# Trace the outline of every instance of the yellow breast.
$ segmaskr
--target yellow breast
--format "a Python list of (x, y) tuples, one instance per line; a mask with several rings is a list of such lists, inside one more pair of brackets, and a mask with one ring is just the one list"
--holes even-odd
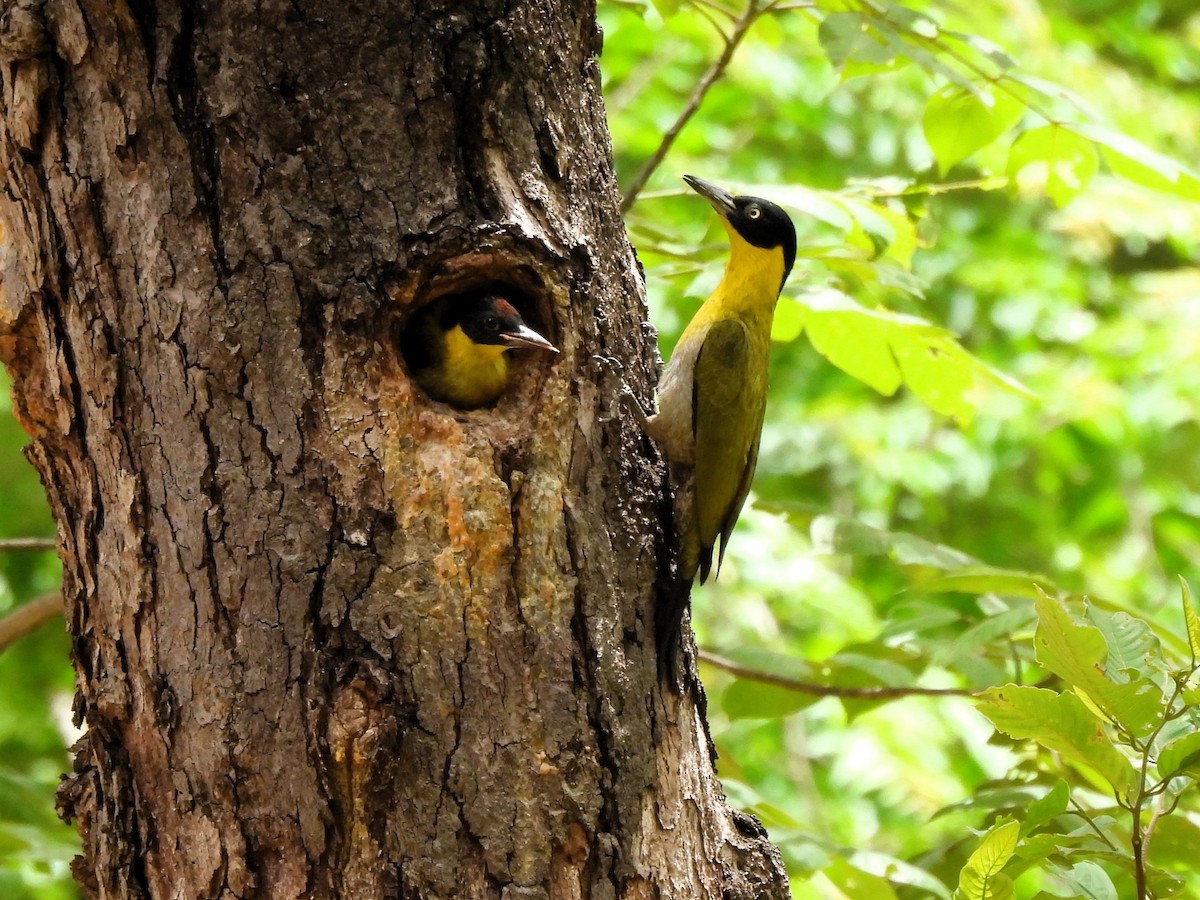
[(477, 344), (470, 339), (458, 325), (445, 335), (444, 354), (439, 364), (422, 374), (421, 383), (428, 393), (435, 398), (465, 409), (471, 409), (494, 402), (507, 387), (509, 376), (508, 348), (498, 345)]

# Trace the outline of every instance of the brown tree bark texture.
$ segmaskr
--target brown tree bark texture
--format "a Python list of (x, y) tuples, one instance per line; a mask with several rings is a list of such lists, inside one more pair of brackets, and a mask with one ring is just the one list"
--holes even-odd
[[(663, 463), (630, 419), (601, 423), (605, 376), (594, 355), (616, 357), (644, 397), (656, 363), (637, 263), (623, 235), (595, 59), (600, 40), (589, 0), (423, 0), (419, 2), (12, 0), (0, 19), (4, 260), (0, 354), (14, 377), (16, 405), (58, 522), (84, 738), (58, 800), (83, 834), (85, 855), (76, 871), (91, 897), (611, 898), (786, 897), (779, 857), (755, 823), (724, 806), (696, 702), (662, 693), (656, 682), (650, 612), (665, 544)], [(394, 337), (414, 306), (443, 293), (497, 286), (519, 294), (563, 354), (525, 354), (515, 384), (494, 408), (465, 413), (431, 401), (409, 380)]]

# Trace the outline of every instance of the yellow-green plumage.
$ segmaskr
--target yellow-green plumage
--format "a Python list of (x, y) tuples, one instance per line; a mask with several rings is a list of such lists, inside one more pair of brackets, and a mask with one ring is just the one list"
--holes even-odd
[(718, 566), (753, 479), (766, 404), (771, 325), (778, 296), (795, 257), (795, 231), (782, 209), (760, 198), (733, 197), (713, 185), (691, 178), (687, 180), (718, 210), (730, 238), (730, 255), (722, 280), (685, 329), (665, 369), (658, 389), (656, 414), (646, 419), (647, 432), (664, 447), (672, 466), (679, 547), (675, 589), (660, 609), (657, 618), (660, 661), (674, 677), (674, 657), (690, 585), (697, 573), (702, 584), (710, 574), (715, 546), (718, 554)]

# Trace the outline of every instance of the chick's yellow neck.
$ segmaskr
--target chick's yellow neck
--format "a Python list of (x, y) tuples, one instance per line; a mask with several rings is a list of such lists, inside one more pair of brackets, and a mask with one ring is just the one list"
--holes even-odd
[(474, 343), (457, 324), (445, 334), (444, 357), (437, 376), (438, 390), (458, 406), (471, 407), (489, 403), (498, 397), (507, 384), (509, 365), (506, 346)]

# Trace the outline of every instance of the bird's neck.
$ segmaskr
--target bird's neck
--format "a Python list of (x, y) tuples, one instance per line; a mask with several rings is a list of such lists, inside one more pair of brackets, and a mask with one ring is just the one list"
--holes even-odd
[(471, 402), (489, 402), (502, 391), (507, 379), (508, 369), (507, 346), (475, 343), (460, 327), (456, 325), (446, 333), (444, 367), (445, 377), (454, 383), (455, 393), (471, 394)]
[(763, 320), (768, 329), (785, 275), (784, 255), (781, 247), (766, 249), (753, 246), (730, 229), (730, 256), (723, 276), (714, 294), (721, 297), (725, 308), (752, 320)]

